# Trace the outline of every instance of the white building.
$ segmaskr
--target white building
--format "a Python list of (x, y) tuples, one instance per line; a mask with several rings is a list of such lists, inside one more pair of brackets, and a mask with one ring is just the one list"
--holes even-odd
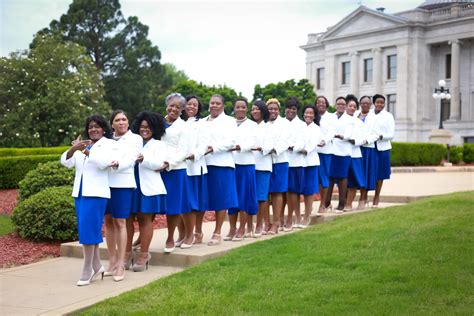
[[(452, 144), (474, 143), (474, 0), (462, 1), (430, 0), (412, 10), (391, 14), (385, 13), (383, 8), (374, 10), (361, 6), (335, 25), (328, 28), (326, 32), (308, 35), (308, 43), (300, 47), (306, 51), (307, 78), (314, 84), (316, 95), (325, 95), (332, 104), (337, 96), (351, 93), (357, 96), (378, 94), (383, 94), (387, 99), (386, 107), (394, 115), (396, 122), (396, 141), (428, 142), (431, 131), (438, 128), (441, 113), (443, 117), (444, 128), (453, 134)], [(452, 97), (448, 100), (435, 100), (432, 95), (440, 79), (444, 79)]]

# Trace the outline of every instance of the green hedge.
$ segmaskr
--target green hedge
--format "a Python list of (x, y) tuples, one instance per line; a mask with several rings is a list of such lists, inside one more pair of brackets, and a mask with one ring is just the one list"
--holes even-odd
[(434, 165), (439, 165), (446, 156), (447, 154), (447, 150), (446, 146), (440, 144), (424, 143), (404, 143), (392, 142), (391, 161), (392, 166), (411, 166)]
[(36, 155), (24, 156), (4, 157), (0, 157), (0, 189), (5, 189), (18, 188), (19, 183), (25, 176), (29, 171), (35, 169), (39, 163), (57, 160), (61, 159), (59, 154), (52, 154), (50, 155)]
[(449, 149), (449, 162), (454, 163), (452, 164), (457, 164), (463, 161), (463, 146), (450, 146)]
[(48, 147), (26, 148), (0, 148), (0, 157), (25, 156), (34, 155), (44, 155), (61, 154), (69, 148), (68, 146), (62, 146), (60, 147)]
[(463, 161), (466, 163), (473, 163), (474, 161), (474, 144), (464, 144), (463, 149)]

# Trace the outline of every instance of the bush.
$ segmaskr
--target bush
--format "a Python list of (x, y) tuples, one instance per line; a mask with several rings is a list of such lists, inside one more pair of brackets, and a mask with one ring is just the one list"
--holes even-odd
[(36, 240), (57, 240), (68, 241), (77, 239), (77, 227), (74, 200), (71, 194), (73, 189), (69, 186), (57, 187), (47, 188), (23, 201), (19, 202), (12, 214), (11, 219), (14, 225), (16, 231), (21, 237)]
[(58, 161), (49, 161), (51, 162), (41, 163), (35, 169), (28, 172), (23, 180), (19, 181), (19, 190), (20, 200), (24, 200), (34, 194), (39, 192), (45, 188), (59, 186), (72, 186), (74, 182), (74, 170), (66, 168)]
[(447, 149), (444, 145), (429, 143), (404, 143), (392, 142), (391, 161), (392, 166), (408, 166), (439, 165), (446, 156), (447, 154)]
[(0, 148), (0, 157), (24, 156), (31, 155), (49, 155), (56, 154), (60, 155), (61, 154), (69, 148), (70, 147), (64, 146), (60, 146), (62, 147), (48, 147), (26, 148)]
[(465, 163), (473, 163), (474, 161), (474, 144), (464, 144), (463, 149), (463, 159)]
[(29, 171), (36, 168), (39, 163), (51, 161), (59, 161), (60, 155), (55, 155), (37, 155), (29, 156), (7, 157), (0, 157), (0, 189), (5, 189), (18, 188), (18, 184), (25, 176)]
[(463, 147), (461, 146), (450, 146), (449, 149), (449, 162), (454, 163), (452, 164), (457, 164), (463, 160)]

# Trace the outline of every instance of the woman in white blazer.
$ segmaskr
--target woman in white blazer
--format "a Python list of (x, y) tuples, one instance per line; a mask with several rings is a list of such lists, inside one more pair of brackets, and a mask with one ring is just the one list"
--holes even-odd
[(89, 285), (97, 276), (104, 273), (105, 269), (100, 262), (99, 245), (102, 241), (102, 225), (108, 199), (110, 198), (109, 177), (109, 168), (118, 166), (118, 162), (112, 159), (113, 145), (111, 138), (111, 130), (106, 120), (102, 116), (94, 115), (87, 118), (85, 125), (85, 135), (87, 140), (77, 139), (69, 150), (63, 153), (61, 157), (61, 163), (67, 167), (76, 169), (72, 196), (74, 197), (77, 219), (79, 241), (83, 246), (84, 260), (82, 274), (76, 285), (80, 286)]
[(131, 262), (131, 252), (126, 253), (127, 233), (126, 221), (130, 216), (132, 205), (132, 198), (133, 192), (136, 187), (134, 172), (135, 161), (139, 154), (142, 146), (142, 140), (140, 136), (129, 131), (129, 121), (126, 113), (122, 110), (116, 110), (111, 114), (110, 122), (113, 132), (113, 138), (116, 142), (114, 147), (115, 149), (113, 155), (116, 159), (118, 163), (117, 167), (110, 170), (109, 175), (109, 182), (111, 193), (111, 197), (108, 201), (104, 220), (105, 224), (106, 241), (109, 254), (109, 265), (103, 276), (113, 276), (114, 281), (123, 281), (126, 269), (130, 268), (129, 264), (125, 265), (125, 263)]
[(390, 142), (393, 138), (395, 133), (395, 124), (393, 115), (385, 110), (385, 96), (377, 94), (372, 97), (374, 108), (375, 119), (374, 124), (374, 132), (378, 135), (378, 139), (375, 144), (377, 152), (377, 182), (376, 189), (373, 201), (373, 207), (378, 207), (379, 200), (382, 187), (383, 181), (390, 178), (391, 171), (390, 156), (390, 152), (392, 147)]
[[(165, 134), (164, 120), (160, 115), (146, 111), (143, 111), (138, 114), (133, 123), (131, 131), (140, 135), (142, 139), (142, 147), (135, 164), (134, 171), (137, 188), (134, 192), (132, 204), (132, 212), (136, 214), (138, 218), (140, 235), (140, 251), (134, 260), (133, 265), (133, 271), (140, 272), (148, 268), (148, 263), (151, 258), (149, 252), (149, 248), (153, 235), (153, 220), (156, 214), (163, 214), (166, 210), (166, 189), (161, 177), (161, 171), (165, 169), (166, 147), (160, 139)], [(134, 234), (128, 234), (127, 251), (131, 251), (131, 242)]]

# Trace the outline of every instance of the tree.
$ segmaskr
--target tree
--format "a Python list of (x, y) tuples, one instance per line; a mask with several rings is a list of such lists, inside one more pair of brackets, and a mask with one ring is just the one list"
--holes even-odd
[(34, 48), (28, 51), (13, 53), (8, 57), (0, 58), (0, 147), (55, 146), (67, 143), (83, 129), (83, 125), (86, 117), (94, 113), (108, 114), (111, 110), (107, 103), (103, 101), (104, 89), (98, 72), (84, 48), (75, 43), (68, 42), (64, 43), (56, 37), (38, 35), (34, 40), (36, 44)]
[[(313, 104), (316, 98), (316, 94), (314, 92), (314, 86), (306, 79), (302, 79), (297, 82), (293, 79), (284, 82), (272, 83), (262, 87), (258, 83), (255, 87), (253, 96), (254, 100), (258, 99), (267, 100), (271, 98), (277, 98), (280, 102), (282, 106), (289, 97), (296, 97), (299, 101), (302, 107), (308, 104)], [(282, 107), (282, 112), (284, 111)]]
[(161, 54), (157, 46), (154, 46), (148, 38), (148, 26), (141, 24), (136, 16), (125, 19), (120, 9), (120, 4), (118, 0), (74, 0), (70, 6), (67, 13), (61, 16), (60, 21), (53, 20), (48, 28), (40, 31), (41, 34), (60, 34), (64, 40), (73, 41), (85, 47), (92, 58), (96, 67), (100, 70), (105, 84), (106, 99), (114, 109), (120, 108), (128, 112), (132, 116), (142, 110), (152, 108), (157, 101), (158, 96), (173, 85), (173, 76), (167, 76), (163, 67), (160, 63)]

